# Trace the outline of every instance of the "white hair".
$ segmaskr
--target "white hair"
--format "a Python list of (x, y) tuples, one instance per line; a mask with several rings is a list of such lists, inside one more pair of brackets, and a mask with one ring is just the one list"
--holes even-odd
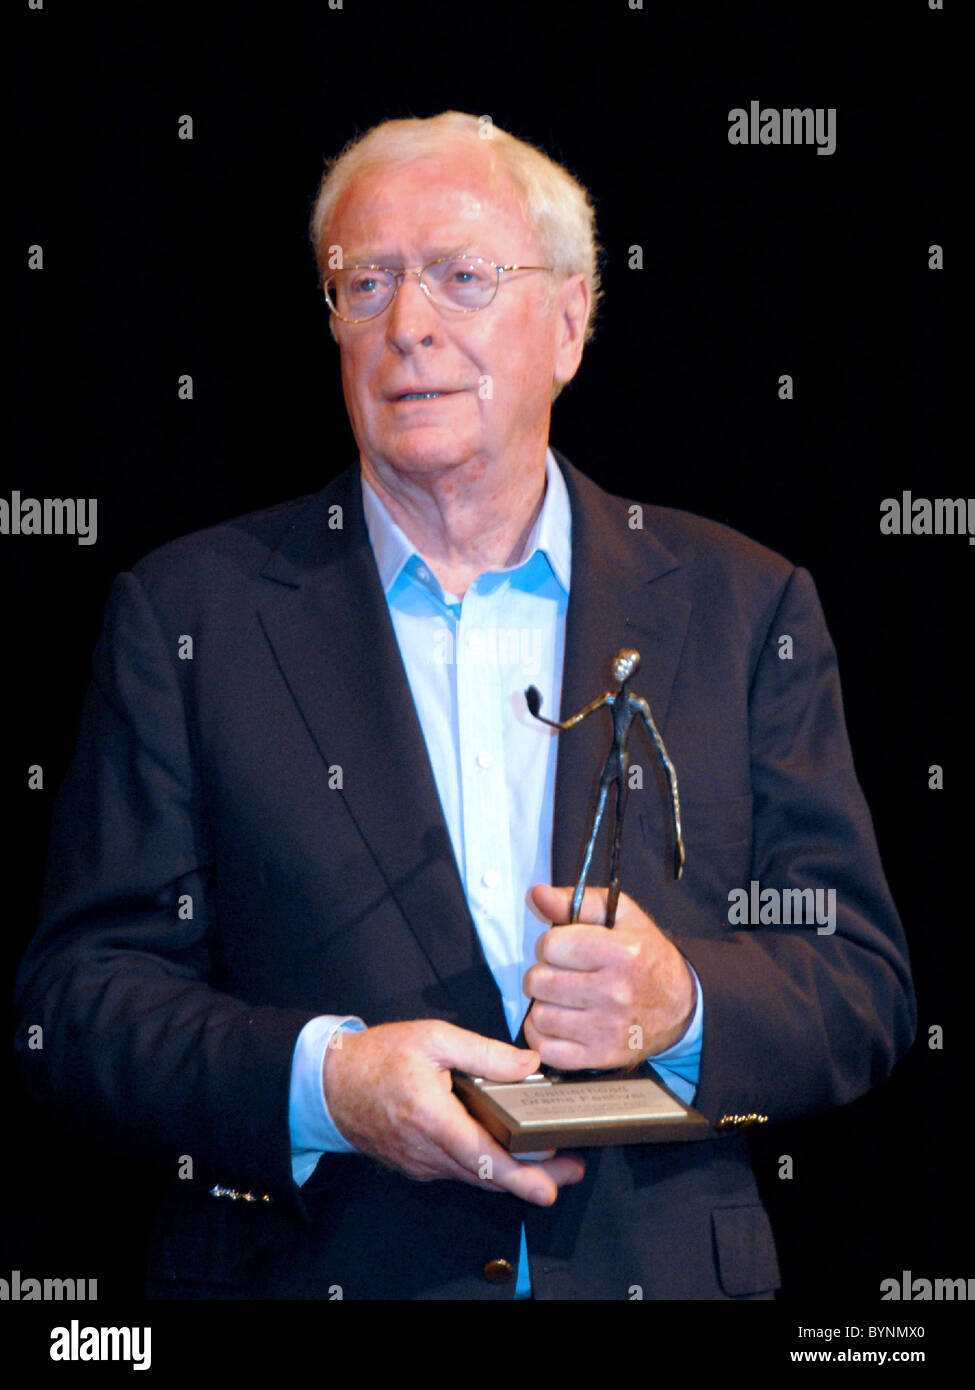
[(337, 157), (327, 162), (311, 219), (310, 234), (322, 279), (327, 275), (328, 230), (338, 202), (358, 177), (377, 168), (408, 164), (419, 158), (442, 154), (448, 145), (469, 141), (490, 158), (492, 175), (498, 167), (512, 179), (524, 217), (537, 235), (544, 261), (552, 267), (559, 280), (581, 273), (587, 277), (591, 292), (591, 305), (585, 340), (592, 336), (594, 314), (600, 296), (599, 247), (596, 237), (594, 205), (586, 189), (564, 168), (538, 148), (507, 133), (485, 118), (451, 110), (432, 117), (387, 120), (350, 141)]

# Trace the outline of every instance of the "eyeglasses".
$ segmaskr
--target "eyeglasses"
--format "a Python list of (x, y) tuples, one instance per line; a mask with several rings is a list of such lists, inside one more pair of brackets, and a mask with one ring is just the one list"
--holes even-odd
[(394, 299), (406, 275), (416, 273), (421, 289), (437, 307), (464, 313), (472, 313), (487, 307), (497, 294), (502, 274), (517, 271), (551, 271), (551, 267), (517, 265), (499, 266), (486, 258), (440, 258), (421, 268), (410, 268), (399, 271), (373, 265), (346, 267), (329, 275), (324, 282), (323, 288), (329, 309), (346, 323), (360, 323), (379, 316)]

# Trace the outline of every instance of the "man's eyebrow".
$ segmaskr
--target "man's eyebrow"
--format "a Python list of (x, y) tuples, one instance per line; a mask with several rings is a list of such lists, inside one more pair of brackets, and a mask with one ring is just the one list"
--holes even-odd
[[(347, 253), (344, 258), (345, 263), (351, 266), (358, 265), (382, 266), (392, 269), (400, 268), (403, 264), (403, 257), (397, 254), (370, 250)], [(450, 259), (471, 254), (471, 242), (458, 245), (429, 248), (423, 260), (424, 265), (440, 259)]]

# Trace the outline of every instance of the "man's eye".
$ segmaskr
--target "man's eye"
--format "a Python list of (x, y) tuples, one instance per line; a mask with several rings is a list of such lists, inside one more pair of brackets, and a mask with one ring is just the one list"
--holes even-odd
[(366, 297), (374, 295), (380, 291), (382, 283), (378, 276), (370, 274), (359, 274), (350, 276), (347, 287), (348, 294), (358, 297)]

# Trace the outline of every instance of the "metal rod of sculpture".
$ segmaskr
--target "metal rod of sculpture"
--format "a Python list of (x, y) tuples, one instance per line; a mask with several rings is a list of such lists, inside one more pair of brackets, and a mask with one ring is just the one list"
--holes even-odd
[(674, 832), (674, 879), (681, 878), (685, 861), (676, 773), (655, 723), (647, 700), (631, 693), (627, 684), (640, 665), (640, 653), (633, 649), (621, 649), (613, 660), (612, 673), (619, 686), (616, 691), (606, 691), (569, 718), (557, 721), (548, 719), (539, 713), (542, 701), (537, 689), (532, 685), (524, 692), (529, 710), (536, 719), (560, 731), (568, 730), (605, 705), (610, 708), (613, 724), (613, 739), (600, 776), (598, 793), (589, 837), (579, 878), (574, 891), (570, 922), (578, 921), (585, 886), (610, 787), (616, 786), (615, 819), (605, 926), (610, 928), (614, 925), (620, 890), (620, 870), (622, 831), (628, 785), (628, 763), (627, 740), (634, 717), (641, 716), (668, 777)]

